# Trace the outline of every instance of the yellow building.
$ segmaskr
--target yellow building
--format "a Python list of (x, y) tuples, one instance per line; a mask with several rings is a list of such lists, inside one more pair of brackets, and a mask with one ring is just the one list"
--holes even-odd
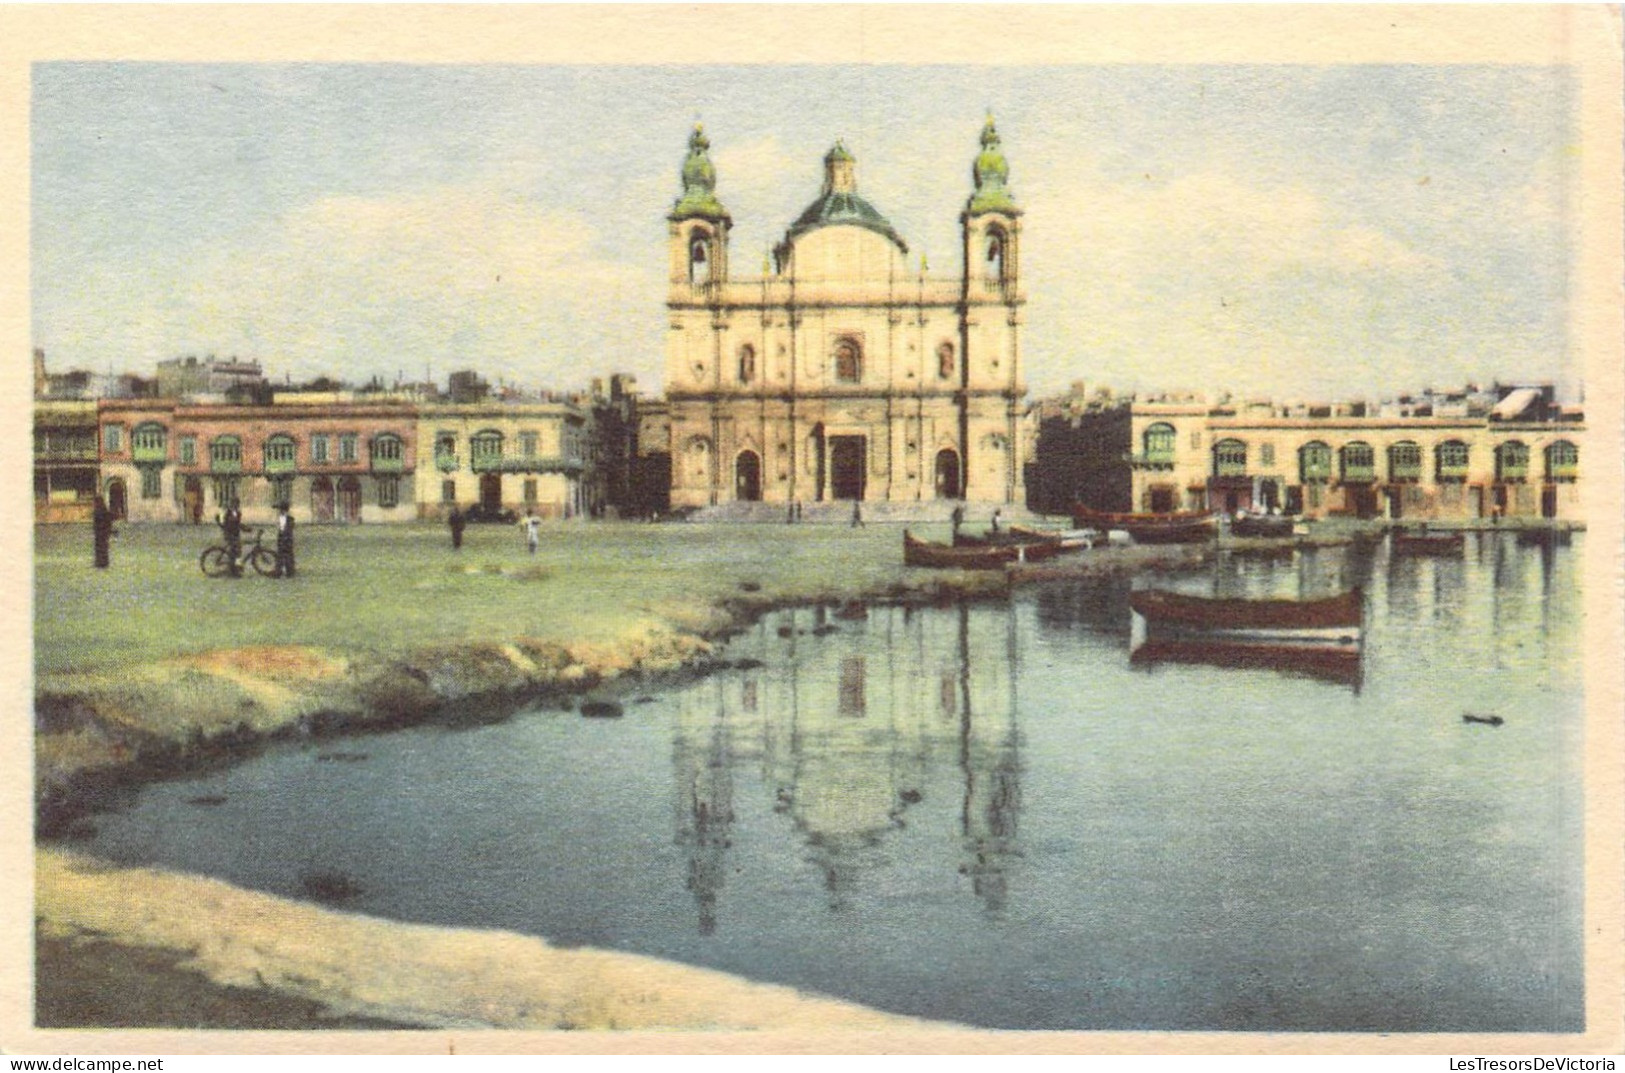
[(910, 262), (907, 243), (857, 189), (855, 158), (839, 143), (825, 156), (822, 192), (789, 228), (760, 277), (736, 274), (729, 263), (731, 218), (715, 195), (716, 178), (704, 133), (696, 127), (682, 171), (683, 192), (668, 217), (670, 264), (665, 386), (670, 407), (671, 506), (694, 507), (732, 502), (909, 501), (961, 498), (998, 503), (1023, 501), (1021, 326), (1020, 211), (1005, 185), (1008, 170), (990, 117), (974, 167), (975, 189), (961, 214), (963, 270), (958, 276), (934, 277), (923, 263)]
[(1578, 483), (1582, 414), (1556, 406), (1539, 388), (1519, 388), (1477, 407), (1400, 409), (1390, 406), (1371, 410), (1361, 404), (1296, 408), (1259, 403), (1211, 406), (1198, 400), (1135, 402), (1132, 408), (1132, 490), (1135, 510), (1159, 512), (1205, 508), (1225, 512), (1278, 510), (1311, 518), (1330, 516), (1455, 521), (1503, 518), (1538, 518), (1583, 521)]
[(519, 515), (532, 511), (543, 518), (569, 518), (583, 513), (587, 506), (583, 483), (590, 449), (590, 411), (573, 401), (493, 402), (424, 404), (418, 413), (417, 458), (419, 518), (444, 518), (456, 504), (466, 510), (476, 505), (489, 515), (509, 510)]

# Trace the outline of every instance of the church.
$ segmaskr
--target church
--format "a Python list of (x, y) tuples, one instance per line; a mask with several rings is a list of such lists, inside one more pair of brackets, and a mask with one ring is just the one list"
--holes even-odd
[(697, 125), (682, 167), (682, 192), (668, 216), (670, 269), (665, 386), (670, 417), (671, 505), (676, 508), (750, 502), (811, 504), (839, 500), (895, 503), (946, 500), (1022, 504), (1024, 387), (1021, 364), (1020, 210), (1007, 186), (1008, 168), (993, 119), (988, 117), (972, 170), (974, 185), (961, 213), (962, 269), (957, 278), (933, 275), (882, 213), (858, 191), (856, 160), (839, 141), (824, 157), (822, 190), (787, 230), (759, 277), (734, 274), (730, 264), (731, 217), (719, 199), (709, 140)]

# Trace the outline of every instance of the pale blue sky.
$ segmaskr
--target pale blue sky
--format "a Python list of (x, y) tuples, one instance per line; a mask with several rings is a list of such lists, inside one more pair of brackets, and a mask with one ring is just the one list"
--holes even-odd
[(1024, 217), (1027, 380), (1038, 394), (1078, 381), (1124, 389), (1232, 389), (1282, 398), (1372, 396), (1475, 379), (1554, 379), (1575, 386), (1566, 322), (1574, 171), (1573, 81), (1560, 69), (1518, 67), (922, 67), (918, 66), (570, 67), (52, 63), (35, 66), (32, 134), (34, 338), (53, 366), (150, 372), (156, 360), (190, 352), (259, 358), (273, 375), (416, 376), (470, 366), (528, 386), (573, 387), (617, 369), (635, 372), (649, 391), (661, 385), (666, 225), (689, 129), (703, 118), (719, 173), (718, 195), (734, 217), (733, 269), (754, 275), (764, 252), (819, 190), (822, 154), (840, 137), (857, 155), (859, 188), (941, 275), (958, 273), (958, 223), (984, 114), (995, 113)]

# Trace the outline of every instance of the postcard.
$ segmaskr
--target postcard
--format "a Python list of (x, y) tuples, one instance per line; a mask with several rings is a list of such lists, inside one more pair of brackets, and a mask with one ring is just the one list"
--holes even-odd
[(4, 581), (12, 598), (6, 840), (17, 884), (6, 902), (6, 1050), (16, 1054), (541, 1053), (1618, 1054), (1620, 1050), (1621, 62), (1619, 11), (1597, 7), (386, 6), (14, 8), (2, 13), (9, 273), (8, 471), (15, 476)]

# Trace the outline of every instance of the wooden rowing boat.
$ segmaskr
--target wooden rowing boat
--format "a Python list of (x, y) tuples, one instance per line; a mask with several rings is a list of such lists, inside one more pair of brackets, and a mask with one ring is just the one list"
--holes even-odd
[(1392, 548), (1395, 553), (1420, 555), (1435, 554), (1451, 555), (1461, 553), (1465, 546), (1465, 534), (1461, 532), (1431, 532), (1419, 530), (1395, 530), (1392, 535)]
[(1293, 536), (1296, 519), (1288, 515), (1238, 515), (1230, 524), (1229, 529), (1231, 534), (1238, 537), (1261, 538), (1284, 538)]
[(1049, 558), (1068, 550), (1064, 545), (1054, 542), (1017, 543), (959, 546), (923, 540), (905, 530), (903, 536), (905, 566), (969, 569), (997, 569), (1012, 564), (1037, 561)]
[(1364, 595), (1358, 587), (1334, 597), (1310, 600), (1276, 599), (1206, 598), (1155, 590), (1136, 591), (1130, 594), (1130, 606), (1145, 622), (1147, 638), (1208, 640), (1237, 644), (1274, 644), (1324, 646), (1358, 645), (1363, 627)]
[(1091, 528), (1104, 531), (1117, 530), (1125, 531), (1138, 543), (1193, 543), (1212, 539), (1216, 532), (1217, 515), (1209, 512), (1125, 513), (1095, 511), (1080, 504), (1072, 510), (1073, 525), (1078, 528)]

